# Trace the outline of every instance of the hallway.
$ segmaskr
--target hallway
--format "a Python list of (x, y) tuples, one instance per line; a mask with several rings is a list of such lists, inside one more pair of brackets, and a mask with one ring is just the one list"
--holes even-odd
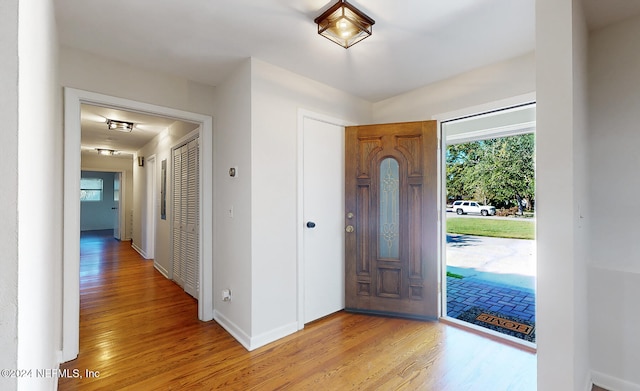
[(83, 235), (81, 239), (81, 296), (80, 353), (78, 358), (60, 366), (69, 375), (60, 377), (59, 390), (129, 389), (134, 390), (188, 389), (193, 390), (223, 389), (228, 390), (316, 389), (497, 390), (536, 390), (536, 355), (441, 323), (350, 314), (342, 311), (307, 325), (304, 330), (249, 353), (214, 321), (205, 323), (197, 320), (197, 303), (178, 286), (165, 278), (153, 268), (153, 262), (142, 259), (127, 242), (115, 241), (107, 231)]
[[(121, 242), (114, 239), (110, 230), (84, 232), (81, 237), (80, 287), (80, 353), (77, 359), (62, 365), (61, 369), (79, 369), (82, 376), (86, 370), (100, 373), (96, 378), (60, 378), (59, 390), (90, 389), (102, 388), (119, 389), (156, 375), (170, 373), (180, 366), (176, 363), (187, 361), (211, 349), (206, 345), (214, 341), (215, 335), (225, 336), (229, 345), (238, 345), (215, 322), (203, 323), (197, 320), (197, 302), (171, 281), (165, 278), (153, 266), (153, 261), (145, 260), (133, 249), (128, 241)], [(201, 343), (191, 342), (199, 338)]]

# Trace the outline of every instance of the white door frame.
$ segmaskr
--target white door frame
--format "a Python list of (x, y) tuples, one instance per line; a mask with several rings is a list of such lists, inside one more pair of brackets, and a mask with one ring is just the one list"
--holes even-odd
[(213, 320), (213, 248), (212, 241), (203, 238), (213, 238), (213, 118), (209, 116), (76, 89), (64, 87), (64, 157), (63, 268), (63, 295), (62, 324), (63, 333), (62, 346), (62, 358), (63, 362), (75, 359), (79, 351), (79, 320), (80, 302), (79, 298), (80, 228), (80, 213), (81, 127), (80, 120), (81, 104), (90, 104), (99, 106), (110, 107), (187, 121), (200, 124), (200, 155), (201, 159), (200, 184), (200, 238), (200, 257), (199, 262), (200, 272), (200, 291), (198, 299), (198, 318), (203, 321)]
[[(118, 196), (116, 216), (117, 216), (117, 224), (114, 224), (114, 234), (114, 238), (118, 240), (122, 240), (123, 232), (122, 230), (123, 224), (122, 214), (121, 213), (123, 208), (123, 204), (122, 200), (123, 198), (122, 182), (125, 175), (120, 171), (116, 171), (114, 174), (114, 185), (115, 183), (115, 178), (118, 177), (118, 187), (119, 185), (118, 192), (119, 192)], [(117, 229), (117, 237), (115, 234), (116, 227)], [(115, 187), (114, 190), (115, 193)]]
[(304, 206), (303, 202), (304, 190), (303, 184), (304, 174), (303, 160), (304, 140), (304, 121), (306, 118), (328, 123), (333, 125), (346, 127), (354, 124), (342, 119), (335, 118), (303, 109), (298, 109), (297, 142), (297, 215), (296, 219), (297, 223), (297, 289), (297, 316), (298, 330), (304, 329), (304, 283), (305, 279), (304, 260)]
[(156, 198), (156, 155), (154, 154), (145, 159), (146, 175), (146, 226), (145, 245), (143, 250), (147, 259), (155, 259), (156, 226), (157, 201)]
[(437, 255), (439, 270), (440, 282), (439, 286), (440, 290), (439, 294), (440, 298), (439, 313), (441, 318), (446, 316), (447, 289), (446, 268), (446, 159), (446, 155), (445, 151), (447, 146), (445, 137), (442, 133), (442, 122), (474, 116), (506, 108), (513, 107), (534, 102), (536, 101), (536, 94), (534, 92), (525, 94), (462, 109), (435, 115), (430, 119), (437, 120), (438, 146), (440, 156), (438, 164), (438, 171), (439, 175), (438, 184), (438, 191), (439, 197), (438, 202), (439, 220), (438, 229), (440, 238)]
[(112, 173), (119, 173), (121, 177), (120, 178), (120, 195), (118, 205), (118, 210), (120, 233), (120, 240), (127, 240), (126, 233), (126, 218), (125, 214), (126, 206), (125, 198), (126, 184), (126, 171), (122, 170), (118, 170), (103, 168), (82, 167), (81, 171), (107, 172)]

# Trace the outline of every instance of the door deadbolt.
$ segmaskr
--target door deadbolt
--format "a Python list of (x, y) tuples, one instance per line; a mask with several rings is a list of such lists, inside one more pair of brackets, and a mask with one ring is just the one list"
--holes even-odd
[(350, 212), (347, 214), (347, 218), (350, 219), (352, 219), (354, 216), (354, 214)]
[(346, 230), (346, 232), (350, 233), (354, 232), (354, 227), (352, 225), (348, 225), (345, 230)]

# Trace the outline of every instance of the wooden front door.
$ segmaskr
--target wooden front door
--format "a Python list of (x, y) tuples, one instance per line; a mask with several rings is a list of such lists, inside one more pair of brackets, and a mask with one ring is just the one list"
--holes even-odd
[(345, 253), (345, 306), (348, 311), (394, 315), (427, 319), (438, 318), (438, 283), (437, 246), (438, 242), (437, 189), (437, 142), (436, 121), (346, 127), (345, 146), (345, 224), (346, 230)]

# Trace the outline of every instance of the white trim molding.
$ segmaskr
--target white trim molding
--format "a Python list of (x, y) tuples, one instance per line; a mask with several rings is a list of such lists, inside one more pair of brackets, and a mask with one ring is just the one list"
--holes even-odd
[(149, 259), (149, 258), (143, 249), (138, 246), (137, 244), (132, 242), (131, 247), (137, 252), (145, 259)]
[(159, 264), (154, 262), (154, 268), (160, 272), (165, 278), (170, 279), (170, 277), (168, 272), (163, 266)]
[(298, 331), (297, 322), (293, 322), (261, 334), (250, 339), (250, 347), (247, 349), (251, 351), (266, 345), (270, 343), (285, 337)]
[(640, 385), (633, 383), (611, 376), (596, 371), (592, 371), (592, 383), (600, 387), (608, 390), (625, 391), (640, 391)]
[(439, 271), (439, 310), (441, 319), (447, 319), (446, 312), (447, 290), (446, 267), (446, 233), (442, 226), (446, 219), (446, 193), (446, 187), (444, 181), (446, 177), (446, 149), (448, 144), (455, 144), (480, 140), (535, 132), (535, 122), (529, 122), (506, 126), (477, 130), (451, 135), (444, 134), (442, 123), (452, 121), (463, 121), (476, 119), (492, 115), (498, 111), (502, 113), (518, 110), (536, 103), (536, 92), (524, 94), (457, 110), (433, 115), (431, 119), (438, 120), (438, 131), (439, 165), (438, 170), (439, 176), (438, 183), (439, 197), (438, 201), (439, 233), (440, 238), (438, 249)]
[(473, 116), (485, 115), (490, 112), (507, 108), (510, 108), (527, 104), (532, 103), (536, 101), (536, 95), (535, 91), (530, 93), (524, 94), (500, 100), (457, 110), (433, 115), (432, 118), (441, 122), (448, 121)]
[(200, 213), (200, 257), (199, 261), (200, 273), (200, 291), (198, 299), (198, 318), (203, 321), (212, 320), (214, 316), (213, 299), (213, 241), (205, 238), (213, 238), (213, 147), (213, 118), (209, 116), (81, 90), (65, 87), (64, 92), (64, 212), (63, 246), (64, 256), (63, 289), (63, 323), (62, 360), (66, 362), (76, 358), (79, 351), (79, 308), (80, 216), (80, 210), (81, 130), (80, 120), (81, 104), (87, 104), (122, 109), (197, 123), (200, 127), (200, 157), (201, 161), (200, 180), (200, 198), (201, 202)]
[(230, 334), (246, 349), (250, 351), (251, 349), (251, 337), (248, 335), (239, 327), (233, 322), (218, 311), (214, 311), (214, 320)]
[(246, 349), (246, 350), (251, 351), (266, 345), (298, 331), (297, 322), (293, 322), (261, 334), (255, 337), (250, 336), (233, 322), (218, 311), (214, 311), (214, 320), (222, 327)]
[(499, 127), (486, 129), (450, 135), (446, 135), (446, 145), (463, 143), (494, 138), (499, 138), (518, 135), (526, 134), (535, 132), (535, 121)]

